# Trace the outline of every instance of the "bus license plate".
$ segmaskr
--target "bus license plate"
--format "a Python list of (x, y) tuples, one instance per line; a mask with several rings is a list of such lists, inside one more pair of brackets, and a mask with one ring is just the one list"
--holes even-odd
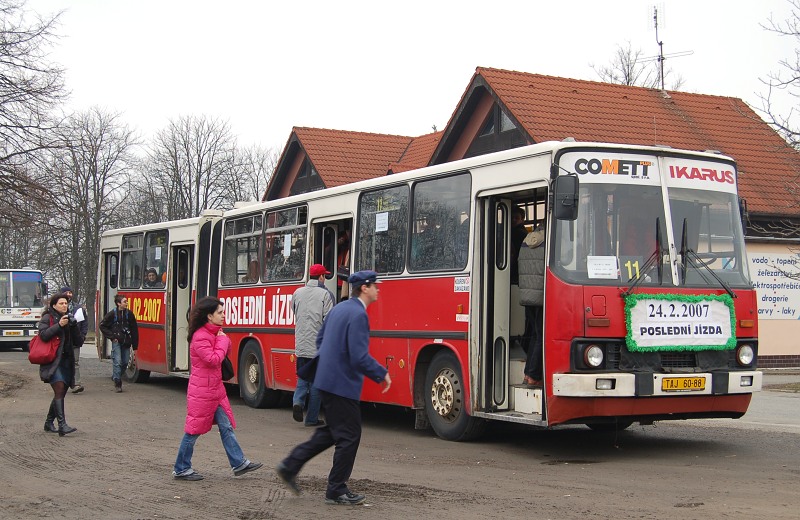
[(701, 391), (705, 389), (705, 377), (674, 377), (670, 378), (662, 378), (662, 391), (668, 392), (673, 391), (679, 392), (680, 391)]
[(14, 330), (5, 330), (7, 331), (3, 331), (3, 335), (6, 336), (21, 336), (23, 335), (22, 331)]

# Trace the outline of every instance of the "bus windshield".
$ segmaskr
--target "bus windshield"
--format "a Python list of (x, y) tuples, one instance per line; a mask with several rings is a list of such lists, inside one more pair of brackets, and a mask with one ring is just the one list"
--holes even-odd
[[(719, 278), (732, 287), (749, 287), (749, 277), (744, 256), (744, 245), (736, 195), (728, 192), (682, 188), (669, 188), (669, 207), (665, 208), (661, 185), (653, 185), (582, 182), (580, 186), (578, 219), (574, 221), (556, 221), (553, 247), (553, 271), (567, 281), (580, 284), (628, 286), (637, 281), (640, 286), (682, 285), (689, 287), (720, 287), (720, 282), (707, 271), (712, 269)], [(675, 272), (671, 269), (670, 244), (679, 265)], [(683, 242), (685, 251), (680, 250)]]
[(0, 307), (11, 308), (23, 308), (38, 307), (42, 306), (42, 276), (40, 272), (34, 271), (6, 271), (0, 273)]

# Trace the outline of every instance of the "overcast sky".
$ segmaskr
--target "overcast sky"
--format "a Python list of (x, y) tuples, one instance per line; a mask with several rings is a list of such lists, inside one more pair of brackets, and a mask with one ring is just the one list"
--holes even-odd
[(791, 11), (786, 0), (665, 0), (658, 2), (631, 0), (490, 1), (456, 0), (287, 1), (247, 0), (28, 0), (27, 7), (44, 15), (63, 11), (59, 32), (62, 36), (51, 58), (67, 69), (66, 82), (72, 93), (68, 108), (79, 110), (95, 105), (123, 114), (123, 119), (147, 138), (177, 116), (202, 114), (227, 120), (242, 145), (257, 144), (282, 150), (293, 125), (416, 136), (446, 125), (477, 66), (498, 68), (588, 80), (599, 80), (591, 65), (608, 65), (618, 46), (629, 42), (646, 56), (658, 55), (652, 6), (659, 6), (659, 37), (667, 54), (693, 50), (693, 55), (666, 60), (666, 66), (685, 78), (684, 91), (738, 97), (755, 107), (761, 106), (757, 94), (767, 91), (758, 79), (778, 69), (778, 60), (792, 57), (795, 42), (762, 29), (770, 16), (784, 21)]

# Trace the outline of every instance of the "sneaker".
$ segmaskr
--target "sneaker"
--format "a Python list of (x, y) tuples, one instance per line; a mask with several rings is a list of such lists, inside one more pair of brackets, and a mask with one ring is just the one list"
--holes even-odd
[(278, 477), (294, 495), (301, 495), (301, 490), (296, 481), (296, 475), (290, 474), (287, 468), (283, 463), (279, 463), (275, 470)]
[(293, 405), (293, 412), (292, 416), (295, 422), (302, 422), (303, 420), (303, 409), (302, 405), (298, 404), (294, 404), (296, 405)]
[(264, 464), (260, 463), (247, 461), (249, 462), (243, 467), (234, 471), (234, 475), (238, 477), (252, 471), (259, 469)]
[(72, 389), (72, 393), (74, 393), (76, 394), (84, 391), (84, 387), (81, 385), (77, 385)]
[(366, 501), (366, 496), (354, 493), (348, 491), (347, 493), (343, 494), (338, 497), (334, 499), (330, 498), (326, 498), (325, 503), (329, 505), (360, 505)]
[(194, 471), (190, 473), (178, 475), (173, 473), (173, 477), (175, 480), (194, 481), (199, 481), (204, 479), (204, 476)]
[(318, 420), (314, 423), (305, 423), (305, 426), (308, 427), (318, 427), (325, 426), (325, 422), (322, 420)]

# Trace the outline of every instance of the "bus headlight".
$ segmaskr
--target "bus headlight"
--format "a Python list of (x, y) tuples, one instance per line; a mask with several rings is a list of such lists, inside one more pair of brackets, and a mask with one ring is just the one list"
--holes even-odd
[(602, 348), (596, 345), (589, 345), (584, 349), (583, 357), (585, 365), (592, 368), (596, 368), (600, 367), (603, 363), (604, 357), (604, 353)]
[(744, 366), (749, 366), (752, 364), (754, 357), (754, 351), (751, 345), (747, 344), (744, 344), (739, 346), (736, 352), (736, 358), (739, 365)]

